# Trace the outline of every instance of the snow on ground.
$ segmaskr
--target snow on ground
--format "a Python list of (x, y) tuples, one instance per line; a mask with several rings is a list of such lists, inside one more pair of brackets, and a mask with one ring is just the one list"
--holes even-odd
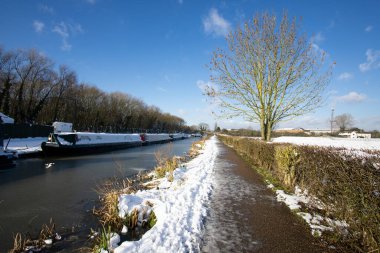
[(359, 150), (361, 149), (376, 150), (380, 150), (380, 139), (363, 139), (359, 138), (355, 139), (348, 138), (326, 137), (297, 137), (281, 136), (283, 137), (273, 138), (272, 142), (279, 143), (290, 143), (298, 145), (308, 145), (328, 147), (342, 148)]
[[(324, 217), (316, 213), (310, 212), (308, 213), (299, 211), (301, 204), (306, 206), (312, 210), (324, 210), (324, 204), (318, 199), (314, 197), (310, 196), (307, 190), (302, 190), (296, 186), (294, 194), (288, 194), (281, 190), (276, 190), (277, 201), (285, 203), (289, 208), (297, 213), (297, 215), (301, 216), (309, 226), (313, 235), (319, 236), (325, 231), (333, 231), (336, 227), (340, 231), (344, 231), (349, 225), (344, 221), (335, 220), (330, 218)], [(268, 185), (268, 188), (273, 188), (272, 185)]]
[[(119, 215), (124, 216), (135, 208), (146, 214), (149, 213), (149, 207), (151, 206), (157, 218), (157, 223), (148, 231), (143, 236), (139, 241), (125, 241), (118, 247), (114, 249), (114, 253), (135, 252), (198, 252), (203, 228), (202, 221), (206, 214), (206, 208), (205, 204), (209, 200), (212, 189), (212, 174), (215, 161), (218, 153), (218, 149), (216, 144), (217, 140), (215, 136), (206, 142), (205, 148), (199, 156), (174, 171), (174, 178), (173, 182), (169, 182), (166, 178), (162, 179), (158, 189), (139, 191), (134, 194), (119, 196)], [(139, 220), (141, 222), (146, 218), (144, 214), (140, 214)]]
[(35, 137), (33, 138), (18, 138), (10, 139), (9, 145), (8, 143), (8, 139), (5, 139), (3, 143), (3, 147), (6, 148), (11, 151), (15, 151), (19, 154), (22, 154), (33, 153), (41, 151), (41, 143), (48, 140), (47, 139), (46, 137)]

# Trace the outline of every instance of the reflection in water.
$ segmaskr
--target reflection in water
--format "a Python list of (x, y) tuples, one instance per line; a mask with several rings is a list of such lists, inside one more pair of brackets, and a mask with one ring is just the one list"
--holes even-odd
[(0, 172), (0, 253), (12, 246), (14, 233), (30, 231), (35, 234), (43, 223), (48, 223), (51, 217), (59, 228), (69, 228), (85, 223), (86, 210), (90, 210), (98, 196), (94, 190), (104, 179), (112, 177), (126, 177), (134, 175), (141, 171), (153, 168), (155, 164), (155, 152), (162, 149), (167, 150), (169, 145), (172, 155), (180, 155), (188, 151), (194, 139), (187, 139), (167, 144), (133, 148), (100, 154), (74, 157), (38, 158), (19, 160), (15, 168)]

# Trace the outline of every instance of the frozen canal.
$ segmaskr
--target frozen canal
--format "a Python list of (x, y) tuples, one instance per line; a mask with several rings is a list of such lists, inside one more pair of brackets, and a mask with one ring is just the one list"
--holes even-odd
[(153, 168), (155, 164), (155, 150), (171, 150), (173, 155), (181, 155), (189, 150), (191, 143), (197, 139), (191, 138), (184, 140), (176, 141), (169, 144), (146, 146), (87, 156), (52, 158), (35, 158), (18, 160), (16, 167), (5, 171), (0, 171), (0, 252), (6, 252), (13, 244), (13, 235), (19, 232), (25, 232), (29, 231), (35, 233), (40, 229), (43, 223), (48, 223), (51, 217), (59, 229), (85, 226), (88, 222), (88, 214), (98, 197), (94, 190), (104, 179), (117, 176), (129, 177), (136, 174), (140, 171)]

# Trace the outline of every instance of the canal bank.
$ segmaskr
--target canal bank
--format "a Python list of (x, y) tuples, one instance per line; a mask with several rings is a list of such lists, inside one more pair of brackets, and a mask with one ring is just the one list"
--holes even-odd
[(171, 150), (172, 155), (181, 155), (189, 150), (191, 143), (197, 139), (191, 138), (161, 145), (155, 145), (134, 148), (89, 156), (50, 158), (35, 158), (18, 160), (15, 168), (0, 172), (0, 252), (5, 252), (12, 247), (13, 235), (18, 232), (26, 233), (27, 231), (35, 233), (40, 229), (43, 223), (49, 223), (50, 217), (54, 219), (58, 229), (70, 230), (72, 227), (80, 229), (86, 226), (88, 213), (91, 209), (98, 196), (94, 189), (105, 179), (116, 176), (129, 177), (141, 171), (152, 169), (155, 165), (155, 151), (160, 150)]

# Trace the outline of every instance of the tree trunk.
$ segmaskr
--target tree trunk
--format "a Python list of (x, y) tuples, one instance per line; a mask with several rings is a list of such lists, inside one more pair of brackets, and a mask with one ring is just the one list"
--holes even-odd
[(267, 123), (266, 126), (267, 127), (266, 132), (266, 137), (265, 141), (270, 141), (271, 139), (272, 123)]

